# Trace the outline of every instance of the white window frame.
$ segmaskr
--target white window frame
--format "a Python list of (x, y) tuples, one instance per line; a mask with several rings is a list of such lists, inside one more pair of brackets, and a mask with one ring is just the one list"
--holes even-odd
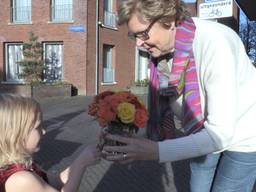
[[(22, 73), (22, 69), (18, 62), (23, 60), (24, 59), (23, 52), (23, 44), (21, 43), (5, 43), (5, 79), (7, 83), (24, 83), (24, 79), (19, 77), (19, 73), (20, 75)], [(15, 49), (20, 49), (21, 53), (19, 53), (15, 52), (15, 58), (11, 59), (15, 62), (12, 67), (13, 69), (14, 70), (10, 70), (11, 66), (10, 67), (10, 62), (11, 58), (10, 57), (9, 46), (17, 46), (17, 48), (14, 48)], [(12, 76), (15, 78), (10, 78), (10, 76)], [(20, 58), (20, 59), (17, 58), (21, 57)], [(20, 48), (18, 48), (19, 47), (20, 45)]]
[[(32, 11), (32, 0), (12, 0), (12, 22), (15, 23), (31, 23)], [(22, 2), (24, 2), (24, 5), (22, 5)]]
[[(51, 0), (51, 21), (54, 22), (72, 22), (73, 20), (73, 0)], [(64, 2), (67, 1), (71, 1), (67, 3)]]
[(110, 27), (112, 28), (116, 28), (116, 21), (117, 19), (116, 14), (113, 9), (113, 3), (117, 2), (115, 1), (117, 0), (103, 0), (104, 2), (104, 26)]
[(138, 47), (136, 47), (135, 52), (136, 50), (135, 65), (135, 82), (140, 81), (145, 79), (149, 79), (149, 75), (150, 71), (148, 66), (149, 62), (149, 57), (150, 57), (149, 53), (146, 52), (142, 50), (138, 49)]
[[(58, 75), (53, 74), (52, 78), (48, 78), (48, 75), (49, 77), (51, 73), (47, 75), (46, 73), (48, 72), (47, 69), (44, 69), (44, 81), (47, 82), (51, 83), (55, 81), (63, 81), (64, 77), (64, 49), (63, 42), (43, 42), (43, 54), (45, 66), (46, 68), (47, 62), (47, 46), (52, 46), (56, 45), (57, 46), (61, 46), (61, 49), (58, 50), (61, 57), (58, 57), (58, 58), (60, 61), (60, 70), (58, 71), (58, 66), (53, 66), (56, 67), (57, 69), (52, 69), (54, 70), (61, 73), (60, 78), (56, 78)], [(52, 66), (49, 66), (49, 70), (50, 70), (53, 68), (51, 68)]]
[(103, 79), (102, 77), (103, 84), (114, 84), (116, 83), (115, 78), (114, 58), (113, 57), (114, 46), (112, 45), (104, 44), (103, 47)]

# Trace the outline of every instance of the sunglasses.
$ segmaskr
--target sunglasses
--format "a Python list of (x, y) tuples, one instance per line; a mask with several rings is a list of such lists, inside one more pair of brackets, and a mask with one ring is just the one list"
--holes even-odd
[(148, 34), (153, 25), (155, 24), (157, 20), (153, 20), (155, 21), (151, 22), (149, 26), (143, 31), (138, 32), (136, 33), (128, 32), (128, 37), (133, 40), (136, 40), (137, 38), (143, 41), (145, 41), (149, 39), (150, 38)]

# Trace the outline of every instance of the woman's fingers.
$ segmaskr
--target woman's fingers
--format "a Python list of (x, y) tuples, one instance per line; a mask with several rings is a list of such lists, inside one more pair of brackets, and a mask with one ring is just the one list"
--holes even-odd
[(130, 163), (130, 162), (134, 161), (134, 160), (131, 155), (130, 157), (129, 154), (125, 153), (116, 153), (114, 154), (106, 155), (105, 158), (106, 160), (118, 162), (122, 164)]
[(124, 160), (123, 154), (119, 153), (121, 154), (108, 155), (104, 158), (107, 160), (112, 161), (119, 161)]
[[(129, 137), (129, 138), (116, 135), (107, 134), (106, 137), (107, 139), (117, 141), (125, 144), (127, 145), (121, 146), (109, 146), (105, 145), (103, 149), (103, 151), (109, 152), (105, 154), (107, 160), (114, 161), (122, 163), (128, 163), (133, 161), (134, 160), (153, 160), (157, 159), (158, 154), (157, 149), (158, 151), (158, 147), (157, 143), (147, 139), (140, 137), (132, 137), (134, 138)], [(125, 154), (123, 153), (127, 154), (126, 158), (122, 158), (122, 154)]]
[(126, 153), (130, 151), (128, 146), (104, 146), (103, 151), (111, 152), (115, 152)]

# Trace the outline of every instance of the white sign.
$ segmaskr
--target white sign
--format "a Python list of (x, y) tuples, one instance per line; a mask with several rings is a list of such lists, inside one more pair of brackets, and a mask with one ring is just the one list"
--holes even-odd
[(224, 0), (206, 0), (203, 2), (208, 3), (217, 2), (222, 1), (226, 1)]
[(225, 0), (216, 2), (208, 3), (203, 3), (199, 5), (199, 17), (203, 19), (213, 19), (227, 17), (231, 17), (233, 12), (233, 0)]

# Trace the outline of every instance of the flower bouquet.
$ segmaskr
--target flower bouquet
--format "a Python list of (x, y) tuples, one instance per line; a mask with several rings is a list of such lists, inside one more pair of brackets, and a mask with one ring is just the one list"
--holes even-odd
[[(147, 111), (145, 107), (135, 95), (127, 91), (114, 92), (112, 91), (104, 91), (98, 95), (94, 97), (94, 98), (88, 109), (88, 114), (95, 117), (98, 121), (100, 126), (103, 128), (105, 132), (112, 134), (118, 134), (124, 136), (130, 137), (137, 132), (139, 128), (144, 128), (148, 119), (148, 115)], [(122, 143), (115, 141), (113, 141), (102, 138), (100, 142), (100, 147), (104, 147), (104, 144), (111, 145), (122, 145)]]

